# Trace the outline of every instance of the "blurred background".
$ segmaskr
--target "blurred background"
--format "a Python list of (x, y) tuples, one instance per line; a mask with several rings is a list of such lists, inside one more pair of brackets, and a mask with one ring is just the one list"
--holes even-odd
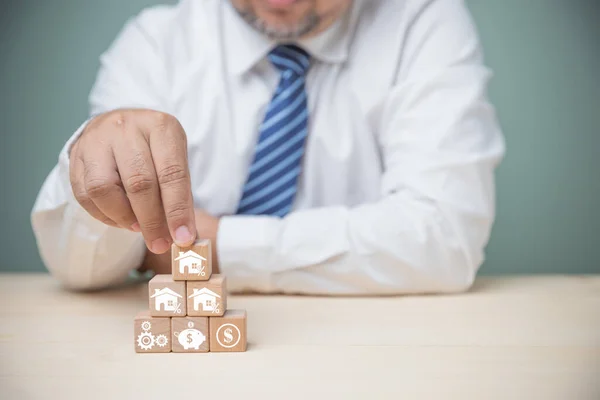
[[(536, 273), (600, 273), (600, 267), (600, 56), (600, 0), (467, 0), (478, 27), (488, 63), (495, 72), (490, 91), (507, 140), (507, 156), (498, 172), (498, 215), (481, 274)], [(41, 184), (56, 162), (58, 153), (67, 139), (87, 116), (87, 96), (95, 78), (99, 56), (115, 37), (127, 19), (145, 7), (171, 1), (133, 0), (0, 0), (0, 271), (45, 271), (37, 251), (29, 216)]]

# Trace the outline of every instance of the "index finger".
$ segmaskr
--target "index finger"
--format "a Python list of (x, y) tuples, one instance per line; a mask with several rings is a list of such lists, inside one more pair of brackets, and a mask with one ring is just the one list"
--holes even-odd
[(173, 240), (178, 246), (186, 247), (192, 245), (196, 238), (196, 232), (195, 217), (190, 175), (189, 171), (187, 149), (187, 140), (183, 128), (174, 117), (163, 114), (158, 117), (157, 126), (151, 130), (149, 141), (152, 156), (158, 180), (165, 215), (170, 233)]

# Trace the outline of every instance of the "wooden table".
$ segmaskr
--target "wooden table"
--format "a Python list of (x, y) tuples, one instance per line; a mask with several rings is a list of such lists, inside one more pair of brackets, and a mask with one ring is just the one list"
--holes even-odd
[(0, 399), (210, 399), (486, 399), (600, 399), (600, 276), (559, 276), (480, 278), (469, 293), (451, 296), (423, 296), (372, 298), (338, 298), (259, 296), (231, 296), (229, 308), (242, 307), (248, 310), (249, 347), (247, 353), (169, 354), (135, 354), (133, 344), (133, 315), (147, 306), (147, 288), (144, 284), (98, 293), (78, 294), (64, 291), (46, 274), (28, 275), (0, 275)]

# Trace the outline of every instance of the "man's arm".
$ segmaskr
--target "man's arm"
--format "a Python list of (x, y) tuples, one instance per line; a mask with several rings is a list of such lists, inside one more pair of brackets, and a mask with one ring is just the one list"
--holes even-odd
[(389, 94), (384, 108), (379, 139), (385, 169), (381, 200), (352, 208), (342, 206), (298, 211), (282, 219), (265, 216), (225, 216), (221, 218), (217, 242), (219, 247), (220, 267), (229, 278), (229, 287), (235, 290), (252, 290), (334, 294), (455, 292), (469, 288), (484, 258), (484, 248), (488, 241), (495, 214), (495, 193), (494, 172), (504, 153), (504, 142), (492, 108), (485, 95), (490, 74), (483, 63), (479, 42), (470, 15), (460, 0), (437, 0), (428, 3), (415, 20), (408, 37), (396, 83)]
[[(72, 136), (61, 151), (58, 162), (44, 183), (32, 211), (31, 220), (41, 256), (47, 267), (65, 286), (78, 289), (87, 289), (105, 287), (124, 281), (130, 272), (141, 264), (146, 252), (144, 238), (138, 233), (106, 225), (94, 218), (80, 206), (73, 193), (70, 182), (70, 164), (69, 155), (72, 145), (88, 125), (87, 121)], [(90, 115), (95, 116), (116, 109), (130, 108), (163, 109), (164, 103), (161, 94), (166, 92), (163, 87), (167, 82), (162, 67), (163, 63), (158, 54), (154, 38), (169, 15), (166, 6), (146, 11), (128, 22), (113, 44), (101, 57), (101, 65), (97, 79), (90, 95)]]

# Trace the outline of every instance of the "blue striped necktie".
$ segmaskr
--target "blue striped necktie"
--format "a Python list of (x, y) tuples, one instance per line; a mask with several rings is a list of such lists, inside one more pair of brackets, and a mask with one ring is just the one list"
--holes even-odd
[(279, 84), (271, 100), (260, 128), (259, 137), (255, 150), (254, 157), (238, 208), (238, 214), (285, 216), (290, 212), (297, 190), (297, 181), (301, 171), (301, 165), (308, 128), (308, 119), (307, 98), (305, 90), (305, 76), (310, 61), (307, 53), (299, 47), (291, 45), (280, 45), (269, 53), (268, 58), (280, 73)]

